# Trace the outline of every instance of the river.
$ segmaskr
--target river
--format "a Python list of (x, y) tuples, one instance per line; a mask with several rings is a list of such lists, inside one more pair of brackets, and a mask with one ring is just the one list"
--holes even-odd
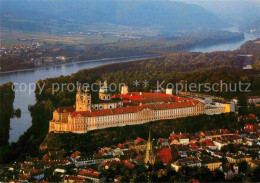
[[(226, 43), (222, 43), (210, 46), (205, 46), (199, 47), (199, 46), (194, 48), (188, 51), (193, 52), (205, 52), (222, 51), (228, 51), (228, 50), (232, 51), (237, 49), (243, 44), (247, 41), (256, 39), (260, 37), (252, 34), (244, 33), (244, 39), (239, 41), (232, 42)], [(237, 26), (233, 26), (231, 27), (221, 29), (225, 31), (235, 32), (239, 32), (239, 30)]]
[(244, 33), (244, 39), (242, 40), (230, 43), (216, 44), (216, 45), (201, 47), (196, 47), (190, 50), (190, 52), (205, 52), (222, 51), (226, 51), (230, 50), (232, 51), (238, 49), (241, 45), (247, 41), (256, 39), (257, 38), (255, 35)]
[[(35, 83), (37, 80), (42, 79), (57, 77), (61, 75), (70, 75), (82, 69), (92, 68), (98, 66), (107, 64), (124, 62), (137, 60), (151, 57), (151, 55), (147, 56), (130, 57), (126, 57), (110, 59), (101, 59), (83, 62), (70, 63), (62, 65), (46, 67), (27, 70), (17, 72), (13, 72), (2, 74), (0, 74), (0, 85), (9, 82), (17, 83), (16, 86), (14, 105), (14, 108), (21, 108), (21, 118), (11, 118), (10, 127), (11, 125), (9, 142), (16, 142), (19, 138), (31, 125), (31, 116), (28, 110), (28, 105), (32, 105), (35, 104), (35, 97), (34, 92), (29, 92), (29, 83)], [(20, 91), (18, 86), (21, 86)]]
[[(17, 84), (26, 83), (21, 89), (25, 89), (24, 87), (29, 85), (29, 83), (35, 83), (37, 80), (46, 78), (57, 77), (61, 75), (70, 75), (82, 69), (91, 68), (106, 64), (123, 62), (132, 61), (136, 60), (151, 57), (149, 56), (144, 56), (142, 57), (134, 57), (111, 59), (103, 59), (92, 61), (85, 62), (71, 63), (65, 65), (53, 66), (45, 68), (39, 68), (32, 70), (28, 70), (17, 72), (13, 72), (0, 75), (0, 84), (8, 82), (19, 83)], [(30, 95), (27, 87), (27, 90), (23, 92), (21, 91), (16, 91), (15, 93), (14, 108), (21, 108), (21, 118), (15, 118), (11, 119), (11, 126), (9, 142), (16, 142), (19, 138), (31, 125), (31, 118), (30, 114), (28, 110), (28, 105), (31, 105), (35, 103), (35, 96), (33, 91)], [(240, 41), (229, 43), (222, 44), (218, 44), (213, 46), (201, 47), (197, 47), (189, 51), (196, 52), (206, 52), (219, 51), (234, 50), (240, 47), (245, 41), (256, 39), (257, 37), (249, 34), (245, 34), (245, 39)]]

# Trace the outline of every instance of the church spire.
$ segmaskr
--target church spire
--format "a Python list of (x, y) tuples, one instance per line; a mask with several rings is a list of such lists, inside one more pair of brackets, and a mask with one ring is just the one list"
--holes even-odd
[(150, 126), (148, 139), (146, 149), (145, 159), (144, 161), (146, 165), (149, 161), (150, 164), (154, 164), (155, 160), (155, 159), (153, 151), (153, 147), (151, 137), (151, 126)]
[(151, 127), (150, 125), (149, 132), (148, 141), (151, 142)]

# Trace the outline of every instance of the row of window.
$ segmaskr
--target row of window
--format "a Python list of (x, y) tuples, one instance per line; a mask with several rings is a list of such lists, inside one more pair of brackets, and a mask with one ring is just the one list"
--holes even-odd
[[(93, 121), (93, 118), (74, 118), (73, 122), (74, 122), (72, 127), (81, 128), (86, 128), (84, 120), (85, 121), (86, 119), (86, 122), (89, 121), (88, 124), (89, 127), (93, 127), (97, 125), (109, 125), (124, 124), (134, 122), (136, 122), (138, 119), (137, 113), (130, 113), (128, 114), (123, 114), (107, 116), (103, 116), (97, 117), (98, 123), (99, 124), (97, 124), (95, 119), (95, 117)], [(200, 114), (196, 111), (194, 114), (194, 108), (186, 108), (182, 109), (177, 109), (171, 110), (173, 109), (158, 111), (156, 112), (160, 114), (158, 115), (160, 116), (156, 117), (158, 114), (155, 116), (155, 119), (164, 119), (171, 118), (175, 117), (186, 116), (184, 112), (191, 112), (187, 115), (194, 115)], [(140, 120), (142, 121), (151, 119), (154, 116), (149, 116), (149, 113), (147, 117), (146, 115), (143, 119), (140, 115)]]
[[(110, 109), (115, 108), (117, 107), (120, 108), (122, 106), (119, 102), (119, 104), (115, 105), (117, 104), (111, 105), (110, 104), (108, 108)], [(98, 105), (94, 107), (92, 105), (91, 109), (94, 110), (99, 110), (97, 109), (102, 110), (103, 109), (103, 105), (99, 105), (99, 108), (98, 106)]]

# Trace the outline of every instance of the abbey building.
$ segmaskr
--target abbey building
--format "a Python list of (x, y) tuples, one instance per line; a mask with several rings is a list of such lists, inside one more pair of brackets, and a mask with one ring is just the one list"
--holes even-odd
[(208, 113), (221, 113), (230, 112), (230, 107), (226, 105), (222, 105), (216, 108), (210, 108), (202, 102), (196, 99), (183, 97), (172, 95), (169, 91), (165, 94), (159, 93), (129, 92), (127, 86), (123, 86), (120, 94), (116, 94), (112, 95), (105, 81), (99, 92), (99, 99), (92, 104), (92, 100), (91, 95), (87, 89), (83, 92), (80, 88), (76, 95), (76, 102), (75, 106), (65, 107), (60, 107), (53, 112), (53, 118), (49, 123), (49, 131), (62, 132), (87, 133), (87, 131), (99, 129), (129, 125), (137, 125), (152, 121), (170, 119), (185, 117)]

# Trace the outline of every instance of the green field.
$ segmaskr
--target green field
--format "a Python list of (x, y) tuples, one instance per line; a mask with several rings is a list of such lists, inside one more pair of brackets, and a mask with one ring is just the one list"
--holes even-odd
[[(118, 26), (110, 24), (95, 24), (93, 25), (89, 25), (81, 27), (80, 31), (73, 31), (75, 30), (65, 32), (61, 30), (58, 32), (53, 33), (39, 32), (32, 32), (20, 31), (13, 29), (0, 28), (0, 41), (3, 46), (11, 46), (18, 43), (23, 43), (21, 44), (29, 43), (33, 41), (37, 41), (40, 42), (45, 41), (49, 43), (53, 43), (60, 42), (64, 44), (75, 45), (98, 44), (111, 43), (117, 41), (131, 40), (135, 39), (139, 39), (143, 37), (151, 37), (156, 36), (161, 32), (155, 28), (141, 28), (125, 26)], [(67, 32), (74, 32), (70, 33)]]

